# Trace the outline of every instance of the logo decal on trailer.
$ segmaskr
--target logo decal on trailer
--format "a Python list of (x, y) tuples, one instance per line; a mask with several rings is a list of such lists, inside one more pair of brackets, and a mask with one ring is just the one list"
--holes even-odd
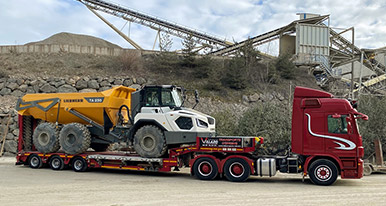
[[(352, 150), (356, 148), (356, 144), (351, 141), (348, 140), (343, 138), (332, 136), (317, 134), (313, 132), (312, 133), (311, 126), (311, 117), (310, 115), (306, 113), (306, 114), (308, 118), (308, 129), (309, 133), (313, 136), (318, 137), (335, 140), (337, 140), (333, 142), (339, 145), (340, 146), (335, 148), (337, 149), (344, 150)], [(341, 143), (336, 141), (340, 141), (349, 145), (348, 147)]]

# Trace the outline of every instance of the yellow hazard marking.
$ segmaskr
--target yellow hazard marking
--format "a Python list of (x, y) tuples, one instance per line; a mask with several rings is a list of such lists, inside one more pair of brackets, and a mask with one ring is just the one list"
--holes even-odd
[(144, 168), (130, 167), (126, 167), (112, 166), (100, 166), (103, 168), (118, 169), (134, 170), (141, 170), (141, 171), (145, 170)]
[(177, 163), (177, 161), (173, 160), (168, 161), (170, 160), (164, 160), (165, 163)]

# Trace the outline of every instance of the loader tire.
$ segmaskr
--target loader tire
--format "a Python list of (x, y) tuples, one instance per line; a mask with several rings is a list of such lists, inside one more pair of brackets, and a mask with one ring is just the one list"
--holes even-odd
[(26, 151), (31, 151), (32, 149), (32, 143), (33, 127), (32, 116), (23, 116), (23, 143), (24, 141), (23, 150)]
[(43, 122), (45, 123), (40, 123), (35, 129), (33, 135), (33, 143), (35, 147), (39, 152), (46, 153), (52, 153), (58, 151), (60, 147), (59, 144), (59, 140), (58, 135), (59, 137), (59, 131), (55, 124), (51, 123)]
[(167, 149), (166, 141), (163, 133), (158, 127), (151, 125), (146, 125), (137, 130), (137, 131), (134, 136), (134, 148), (135, 150), (140, 156), (145, 157), (160, 157), (164, 155)]
[(62, 129), (61, 129), (59, 137), (60, 143), (60, 145), (66, 154), (77, 154), (85, 152), (90, 146), (91, 140), (91, 135), (88, 129), (85, 125), (78, 123), (73, 123), (65, 125)]
[(96, 152), (101, 152), (105, 151), (109, 148), (110, 144), (105, 144), (95, 143), (91, 143), (90, 147)]

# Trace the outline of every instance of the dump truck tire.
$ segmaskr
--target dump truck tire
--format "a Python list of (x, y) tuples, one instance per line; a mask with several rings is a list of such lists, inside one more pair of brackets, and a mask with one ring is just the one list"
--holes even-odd
[(160, 157), (164, 155), (167, 149), (166, 141), (163, 133), (158, 127), (151, 125), (146, 125), (137, 130), (137, 131), (134, 136), (134, 148), (135, 150), (140, 156), (145, 157)]
[(95, 143), (91, 143), (90, 147), (96, 152), (101, 152), (105, 151), (109, 148), (110, 144), (105, 144)]
[(60, 132), (59, 138), (60, 142), (60, 145), (66, 154), (76, 154), (85, 152), (90, 146), (91, 140), (91, 136), (89, 131), (86, 126), (79, 123), (72, 123), (64, 126)]
[(35, 147), (39, 152), (46, 153), (52, 153), (58, 151), (60, 147), (59, 144), (59, 140), (58, 135), (59, 137), (59, 131), (53, 123), (40, 123), (35, 129), (33, 135), (33, 143)]
[(32, 137), (33, 133), (32, 116), (23, 116), (23, 138), (24, 146), (23, 150), (26, 151), (30, 151), (32, 148)]

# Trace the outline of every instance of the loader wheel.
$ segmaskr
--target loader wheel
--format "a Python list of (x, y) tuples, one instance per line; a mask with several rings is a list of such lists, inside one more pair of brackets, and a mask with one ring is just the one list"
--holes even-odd
[(55, 152), (60, 148), (59, 144), (59, 140), (58, 137), (59, 131), (53, 123), (48, 123), (44, 122), (46, 123), (41, 123), (35, 128), (33, 136), (33, 143), (35, 147), (39, 152), (46, 153), (51, 153)]
[(30, 151), (32, 148), (32, 139), (33, 131), (32, 124), (33, 124), (32, 120), (32, 116), (23, 116), (23, 139), (24, 145), (23, 150), (26, 151)]
[(329, 160), (325, 159), (320, 159), (313, 162), (310, 166), (309, 171), (309, 175), (311, 180), (314, 184), (319, 185), (327, 186), (332, 184), (337, 180), (338, 174), (338, 170), (335, 164)]
[(218, 174), (218, 167), (215, 161), (211, 158), (205, 157), (203, 157), (196, 160), (193, 166), (193, 171), (195, 176), (201, 180), (213, 180)]
[(30, 168), (37, 169), (41, 168), (43, 165), (43, 163), (41, 157), (37, 156), (39, 155), (33, 154), (29, 157), (28, 163), (30, 167)]
[(242, 182), (248, 179), (250, 175), (250, 167), (246, 161), (240, 158), (231, 158), (225, 162), (224, 168), (224, 172), (226, 177), (229, 181), (236, 182)]
[(85, 152), (90, 146), (91, 138), (91, 137), (90, 133), (88, 129), (85, 125), (78, 123), (72, 123), (64, 126), (61, 131), (59, 141), (60, 139), (60, 145), (65, 152), (65, 153), (70, 154), (76, 154)]
[(52, 156), (49, 162), (49, 164), (50, 168), (54, 170), (63, 170), (65, 165), (63, 159), (61, 157), (57, 156)]
[(151, 125), (146, 125), (137, 130), (137, 131), (134, 136), (134, 148), (137, 153), (141, 156), (144, 157), (160, 157), (164, 155), (167, 149), (166, 141), (163, 133), (158, 127)]
[(110, 144), (105, 144), (95, 143), (91, 143), (90, 147), (96, 152), (101, 152), (105, 151), (109, 148)]

